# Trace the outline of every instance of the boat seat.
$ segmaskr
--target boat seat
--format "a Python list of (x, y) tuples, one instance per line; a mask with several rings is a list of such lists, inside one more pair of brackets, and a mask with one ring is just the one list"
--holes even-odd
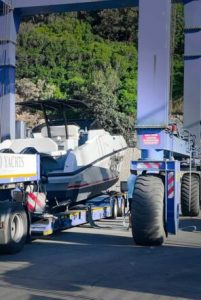
[[(67, 150), (71, 148), (72, 149), (76, 148), (78, 146), (79, 136), (79, 131), (80, 127), (76, 125), (67, 125), (68, 133), (68, 139), (66, 139), (65, 125), (59, 125), (57, 126), (50, 126), (51, 138), (53, 140), (58, 144), (59, 148), (60, 149)], [(43, 127), (41, 131), (41, 133), (43, 137), (47, 137), (48, 136), (47, 127)]]
[(4, 147), (9, 145), (9, 150), (10, 149), (16, 153), (19, 153), (23, 151), (23, 149), (30, 147), (30, 148), (34, 148), (40, 153), (49, 153), (58, 151), (58, 146), (56, 142), (49, 138), (30, 138), (26, 139), (21, 139), (9, 140), (9, 142), (8, 144), (8, 140), (3, 142), (1, 145), (1, 149), (6, 148), (8, 148), (8, 147)]
[(40, 164), (41, 170), (41, 174), (43, 175), (47, 175), (48, 172), (57, 171), (63, 171), (65, 161), (66, 161), (67, 154), (65, 155), (60, 156), (56, 157), (52, 157), (50, 154), (44, 153), (40, 153), (33, 147), (28, 147), (26, 148), (25, 148), (19, 153), (24, 154), (38, 154), (40, 155), (40, 159), (41, 165)]
[(39, 154), (39, 152), (33, 147), (25, 147), (27, 148), (22, 149), (20, 153), (21, 154)]
[(88, 133), (88, 140), (91, 140), (98, 137), (99, 136), (103, 136), (108, 135), (110, 134), (103, 129), (97, 129), (95, 130), (89, 130)]
[[(56, 126), (50, 126), (51, 137), (54, 138), (55, 138), (59, 136), (65, 138), (66, 138), (65, 126), (63, 125), (60, 125)], [(79, 126), (75, 125), (67, 125), (68, 134), (69, 138), (73, 138), (78, 139), (79, 137)], [(42, 136), (47, 137), (48, 137), (47, 127), (43, 127), (41, 131)]]
[(4, 148), (0, 150), (0, 153), (15, 153), (12, 149), (6, 148)]
[(41, 165), (41, 171), (42, 175), (47, 175), (47, 173), (54, 171), (63, 171), (64, 165), (66, 159), (66, 155), (60, 157), (56, 157), (56, 158), (49, 155), (41, 154), (40, 153)]

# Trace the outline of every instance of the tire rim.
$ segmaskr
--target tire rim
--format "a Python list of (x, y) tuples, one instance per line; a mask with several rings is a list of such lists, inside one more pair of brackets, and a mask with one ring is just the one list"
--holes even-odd
[(122, 200), (122, 216), (126, 215), (125, 214), (125, 202), (123, 198)]
[(23, 236), (24, 231), (23, 220), (21, 215), (20, 214), (16, 214), (12, 217), (11, 222), (11, 237), (13, 241), (17, 243), (20, 242)]
[(118, 213), (118, 208), (117, 201), (115, 199), (114, 206), (114, 216), (116, 217)]

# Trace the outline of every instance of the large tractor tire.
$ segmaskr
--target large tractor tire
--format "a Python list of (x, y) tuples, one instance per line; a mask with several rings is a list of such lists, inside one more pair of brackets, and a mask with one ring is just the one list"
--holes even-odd
[(164, 223), (164, 185), (161, 177), (157, 175), (142, 175), (137, 178), (135, 185), (133, 196), (133, 200), (131, 204), (131, 220), (132, 232), (134, 240), (136, 244), (148, 246), (153, 245), (157, 246), (163, 244), (166, 236), (165, 232)]
[(200, 194), (200, 179), (199, 175), (195, 174), (191, 174), (191, 179), (189, 173), (185, 173), (182, 178), (181, 189), (181, 211), (183, 216), (189, 216), (194, 217), (199, 215), (200, 205), (200, 198), (199, 200)]
[(0, 253), (10, 254), (14, 254), (20, 251), (23, 247), (26, 242), (27, 235), (28, 229), (27, 213), (26, 212), (21, 204), (15, 203), (17, 204), (12, 204), (8, 209), (6, 213), (6, 217), (4, 225), (4, 236), (5, 244), (0, 244)]

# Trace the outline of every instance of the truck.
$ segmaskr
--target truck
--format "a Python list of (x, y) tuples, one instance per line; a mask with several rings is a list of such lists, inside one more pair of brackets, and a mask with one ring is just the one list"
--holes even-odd
[(54, 208), (49, 208), (43, 186), (42, 179), (40, 175), (40, 155), (5, 153), (0, 153), (0, 165), (3, 172), (0, 177), (0, 253), (14, 254), (21, 251), (26, 242), (30, 242), (33, 238), (51, 235), (58, 230), (62, 230), (83, 224), (88, 223), (92, 226), (96, 226), (95, 221), (105, 218), (115, 218), (124, 214), (126, 202), (126, 197), (120, 193), (114, 192), (104, 193), (87, 201), (83, 204), (78, 204), (70, 208), (65, 204), (60, 204)]
[(138, 80), (138, 102), (136, 127), (138, 143), (138, 147), (141, 151), (140, 160), (132, 162), (134, 169), (143, 174), (138, 177), (135, 186), (131, 211), (132, 219), (132, 234), (136, 243), (142, 245), (162, 245), (169, 234), (176, 234), (179, 228), (179, 219), (180, 215), (195, 217), (199, 215), (200, 207), (201, 166), (200, 139), (200, 105), (201, 101), (200, 94), (200, 51), (200, 23), (201, 1), (184, 1), (185, 37), (184, 70), (184, 102), (183, 123), (171, 117), (171, 68), (174, 45), (172, 35), (173, 30), (172, 11), (172, 1), (155, 1), (155, 7), (152, 1), (139, 1), (140, 15)]
[[(138, 147), (141, 151), (140, 161), (133, 161), (133, 166), (137, 171), (146, 173), (139, 176), (135, 185), (131, 213), (133, 239), (137, 244), (146, 245), (162, 245), (168, 233), (176, 234), (178, 228), (180, 211), (185, 215), (195, 216), (199, 213), (200, 191), (200, 148), (201, 144), (200, 133), (200, 107), (201, 99), (200, 88), (201, 56), (200, 52), (201, 0), (160, 0), (112, 1), (108, 0), (102, 1), (75, 1), (74, 5), (68, 1), (51, 1), (51, 5), (44, 1), (38, 1), (37, 7), (32, 0), (29, 4), (17, 3), (10, 4), (4, 0), (0, 0), (0, 11), (5, 13), (0, 15), (0, 53), (2, 58), (0, 62), (0, 70), (2, 75), (0, 79), (0, 90), (5, 91), (5, 95), (0, 92), (0, 100), (5, 111), (0, 120), (1, 136), (2, 140), (14, 137), (15, 133), (14, 95), (16, 39), (21, 18), (26, 16), (43, 13), (70, 11), (74, 10), (114, 8), (123, 7), (139, 7), (138, 82), (137, 122), (136, 127), (138, 139)], [(173, 46), (172, 29), (172, 5), (181, 1), (184, 5), (185, 17), (184, 91), (184, 127), (181, 131), (175, 124), (170, 122), (171, 76), (171, 59)], [(5, 23), (11, 25), (5, 27)]]
[(0, 153), (0, 163), (2, 172), (0, 178), (0, 199), (1, 197), (0, 206), (0, 248), (1, 252), (15, 253), (21, 250), (27, 238), (30, 226), (30, 222), (28, 210), (24, 204), (25, 203), (24, 194), (28, 186), (33, 183), (39, 181), (39, 157), (36, 155), (28, 155), (8, 153)]

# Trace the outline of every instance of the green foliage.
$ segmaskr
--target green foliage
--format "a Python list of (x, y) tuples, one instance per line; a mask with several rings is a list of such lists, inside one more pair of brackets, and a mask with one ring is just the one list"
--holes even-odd
[(100, 71), (94, 72), (92, 81), (88, 86), (86, 90), (82, 94), (82, 99), (88, 104), (93, 115), (101, 126), (111, 133), (120, 133), (124, 135), (128, 141), (133, 123), (132, 118), (129, 118), (126, 114), (119, 111), (118, 102), (117, 91), (119, 84), (119, 80), (114, 71), (112, 70), (107, 70), (107, 72)]
[(184, 52), (184, 9), (182, 4), (177, 4), (176, 7), (176, 26), (175, 30), (174, 47), (174, 52), (179, 55), (182, 56)]
[(136, 107), (136, 102), (135, 100), (137, 96), (137, 83), (135, 79), (130, 78), (126, 78), (122, 81), (122, 85), (119, 91), (119, 96), (118, 101), (119, 107), (121, 112), (124, 112), (129, 115), (135, 115)]
[(133, 8), (129, 8), (125, 9), (117, 9), (105, 10), (89, 12), (82, 12), (78, 14), (78, 18), (86, 21), (91, 24), (93, 33), (98, 35), (106, 39), (115, 41), (134, 42), (137, 46), (138, 26), (138, 12)]
[[(128, 9), (95, 11), (91, 12), (70, 13), (34, 16), (22, 23), (18, 37), (17, 58), (17, 76), (18, 80), (24, 79), (30, 81), (33, 88), (38, 88), (38, 82), (46, 82), (39, 96), (35, 95), (36, 100), (40, 98), (47, 99), (48, 91), (52, 92), (50, 97), (66, 99), (75, 98), (82, 99), (88, 102), (94, 115), (105, 128), (113, 132), (119, 130), (125, 134), (126, 129), (131, 128), (131, 120), (136, 116), (137, 82), (137, 50), (138, 26), (138, 12), (130, 8)], [(173, 64), (173, 100), (181, 99), (183, 92), (183, 46), (184, 42), (183, 29), (183, 8), (182, 4), (175, 4), (175, 30)], [(21, 83), (22, 92), (24, 91)]]
[(121, 42), (104, 40), (99, 36), (93, 34), (90, 24), (82, 21), (70, 15), (64, 14), (44, 18), (40, 17), (34, 19), (34, 21), (22, 24), (18, 40), (17, 57), (17, 79), (28, 78), (35, 83), (39, 80), (44, 80), (48, 83), (57, 87), (53, 95), (62, 98), (81, 98), (83, 93), (88, 93), (91, 87), (96, 85), (99, 90), (98, 82), (103, 79), (93, 79), (102, 73), (105, 76), (109, 90), (105, 90), (105, 97), (109, 93), (113, 93), (116, 100), (116, 106), (110, 109), (116, 109), (133, 117), (136, 108), (137, 62), (137, 51), (134, 45)]
[(184, 68), (184, 64), (182, 56), (176, 55), (174, 59), (174, 63), (173, 68), (174, 66), (173, 79), (173, 100), (175, 100), (180, 99), (183, 95), (183, 84), (184, 76), (183, 78)]
[[(175, 34), (173, 44), (174, 48), (173, 59), (173, 71), (172, 80), (173, 78), (172, 89), (173, 109), (175, 108), (173, 107), (181, 107), (180, 103), (183, 96), (183, 92), (184, 70), (184, 62), (183, 58), (184, 48), (184, 16), (183, 5), (181, 4), (175, 4), (175, 8), (174, 6), (175, 12), (174, 16), (175, 18)], [(179, 104), (176, 104), (178, 100)]]
[(42, 100), (46, 100), (52, 98), (61, 98), (61, 95), (57, 89), (55, 85), (48, 83), (44, 80), (39, 80), (35, 83), (30, 80), (31, 79), (24, 78), (23, 79), (17, 80), (16, 83), (16, 90), (17, 98), (21, 101), (29, 101)]

